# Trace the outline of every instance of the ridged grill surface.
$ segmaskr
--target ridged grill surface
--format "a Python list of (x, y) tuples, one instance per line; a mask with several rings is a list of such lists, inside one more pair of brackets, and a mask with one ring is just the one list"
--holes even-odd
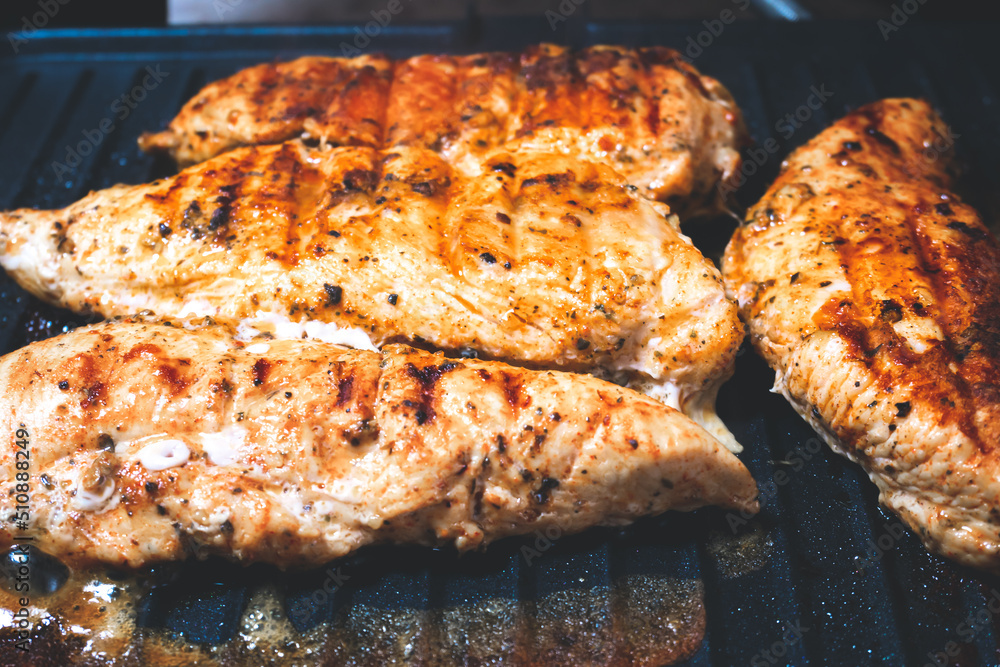
[[(896, 519), (879, 507), (873, 486), (859, 469), (817, 445), (814, 434), (779, 397), (768, 392), (773, 374), (748, 350), (719, 397), (720, 414), (746, 448), (742, 458), (762, 487), (765, 503), (759, 518), (746, 522), (713, 510), (649, 519), (623, 531), (597, 530), (577, 537), (533, 536), (459, 559), (448, 551), (379, 548), (342, 564), (343, 586), (293, 619), (296, 632), (328, 626), (321, 646), (324, 664), (511, 664), (627, 664), (634, 654), (669, 660), (656, 646), (686, 652), (683, 639), (705, 622), (705, 640), (684, 664), (725, 667), (739, 665), (924, 665), (951, 650), (953, 665), (994, 665), (1000, 660), (1000, 615), (985, 611), (1000, 582), (929, 555), (910, 533), (897, 538)], [(538, 41), (672, 46), (693, 55), (696, 67), (722, 81), (735, 96), (758, 143), (749, 156), (748, 180), (737, 196), (744, 206), (756, 200), (777, 173), (782, 157), (850, 109), (885, 96), (924, 96), (938, 109), (957, 135), (957, 150), (967, 166), (963, 194), (992, 223), (1000, 212), (1000, 133), (998, 125), (1000, 43), (989, 26), (906, 23), (885, 38), (877, 24), (734, 24), (707, 38), (705, 24), (589, 23), (582, 11), (551, 29), (547, 19), (508, 19), (384, 29), (367, 48), (401, 56), (425, 52), (518, 49)], [(355, 40), (354, 26), (323, 28), (56, 33), (31, 39), (19, 55), (0, 58), (0, 208), (59, 207), (115, 182), (142, 182), (170, 173), (170, 166), (139, 154), (134, 141), (142, 131), (159, 129), (202, 84), (258, 62), (307, 54), (338, 54)], [(160, 644), (230, 664), (257, 661), (244, 625), (274, 605), (286, 614), (313, 595), (330, 576), (327, 572), (288, 573), (209, 562), (159, 569), (148, 578), (134, 610), (138, 626), (162, 633)], [(0, 278), (0, 347), (4, 353), (84, 321), (39, 304), (4, 277)], [(733, 223), (712, 221), (685, 229), (708, 256), (720, 254)], [(132, 108), (113, 103), (147, 79), (149, 66), (166, 75)], [(96, 144), (77, 160), (66, 153), (82, 143)], [(819, 90), (829, 93), (825, 103), (808, 105)], [(140, 646), (137, 665), (155, 657)], [(105, 117), (115, 125), (109, 133), (99, 130)], [(4, 648), (0, 664), (15, 655)]]

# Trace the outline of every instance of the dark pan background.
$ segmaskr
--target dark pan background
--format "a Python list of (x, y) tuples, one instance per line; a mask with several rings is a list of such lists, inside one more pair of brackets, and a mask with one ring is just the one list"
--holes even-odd
[[(656, 574), (703, 581), (708, 624), (704, 643), (687, 665), (924, 665), (954, 641), (956, 665), (996, 665), (1000, 656), (1000, 617), (983, 611), (1000, 582), (929, 555), (911, 534), (893, 538), (895, 518), (878, 506), (875, 488), (858, 468), (813, 445), (814, 434), (770, 388), (773, 374), (749, 349), (719, 397), (719, 412), (746, 448), (742, 458), (764, 490), (765, 506), (758, 518), (731, 531), (729, 518), (715, 510), (648, 519), (623, 531), (601, 529), (558, 541), (528, 566), (520, 548), (534, 540), (505, 542), (461, 560), (446, 550), (377, 548), (348, 562), (353, 580), (299, 629), (324, 622), (347, 602), (424, 609), (489, 598), (529, 600), (554, 592), (610, 585), (629, 575)], [(139, 154), (134, 142), (141, 131), (160, 128), (203, 84), (258, 62), (310, 54), (340, 55), (342, 42), (353, 42), (354, 25), (341, 27), (166, 29), (56, 31), (32, 37), (15, 56), (5, 38), (0, 49), (0, 207), (62, 207), (91, 191), (120, 182), (139, 183), (170, 173), (170, 166)], [(758, 167), (738, 196), (744, 206), (758, 198), (778, 171), (782, 157), (848, 110), (885, 96), (922, 96), (930, 100), (958, 134), (956, 151), (967, 167), (962, 191), (991, 225), (998, 220), (1000, 153), (1000, 36), (991, 24), (919, 24), (912, 20), (884, 37), (876, 22), (784, 24), (751, 21), (726, 26), (700, 53), (687, 51), (699, 69), (721, 80), (734, 95), (759, 146), (772, 136), (781, 148)], [(581, 46), (596, 43), (663, 44), (684, 50), (707, 29), (703, 23), (588, 22), (581, 12), (551, 30), (548, 20), (507, 18), (385, 28), (366, 48), (403, 56), (426, 52), (516, 49), (542, 40)], [(252, 584), (271, 572), (209, 563), (190, 563), (171, 586), (155, 587), (138, 611), (143, 625), (168, 628), (195, 643), (224, 643), (232, 637)], [(4, 353), (83, 321), (38, 303), (0, 274), (0, 350)], [(61, 179), (52, 166), (108, 116), (116, 126), (71, 173)], [(147, 65), (169, 74), (123, 121), (116, 118), (111, 103), (143, 80)], [(705, 253), (718, 257), (734, 225), (729, 219), (685, 227)], [(807, 102), (814, 86), (833, 95), (788, 138), (775, 124)], [(290, 604), (322, 583), (323, 573), (280, 577)], [(802, 639), (768, 658), (761, 655), (795, 625), (804, 628)], [(610, 607), (594, 612), (594, 638), (611, 617)], [(870, 556), (880, 539), (885, 548)]]

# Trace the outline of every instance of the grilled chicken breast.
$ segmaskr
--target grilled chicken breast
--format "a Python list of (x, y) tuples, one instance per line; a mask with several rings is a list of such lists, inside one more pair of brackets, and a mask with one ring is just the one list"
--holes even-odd
[(744, 331), (715, 267), (681, 234), (664, 206), (646, 200), (608, 166), (535, 152), (492, 153), (482, 176), (465, 177), (426, 149), (310, 148), (296, 142), (238, 149), (151, 185), (119, 186), (95, 193), (61, 211), (22, 210), (0, 215), (0, 264), (22, 285), (43, 299), (79, 312), (95, 312), (107, 317), (151, 309), (162, 317), (209, 316), (231, 321), (255, 317), (321, 321), (364, 330), (377, 345), (402, 339), (447, 350), (473, 350), (491, 358), (539, 367), (605, 372), (687, 411), (725, 439), (727, 433), (713, 413), (715, 389), (729, 376)]
[[(453, 360), (400, 345), (389, 345), (381, 354), (308, 340), (256, 339), (241, 345), (221, 326), (193, 330), (139, 320), (110, 321), (30, 345), (0, 359), (0, 421), (5, 440), (0, 459), (0, 547), (27, 536), (45, 551), (70, 561), (132, 566), (209, 554), (286, 566), (324, 563), (372, 542), (453, 543), (461, 549), (555, 525), (567, 533), (595, 525), (620, 525), (641, 515), (713, 505), (755, 511), (756, 485), (738, 459), (682, 414), (640, 394), (589, 376), (521, 369), (490, 361)], [(18, 508), (18, 483), (29, 485), (27, 506)], [(23, 466), (29, 481), (14, 478)]]
[(258, 65), (208, 85), (186, 104), (164, 132), (144, 135), (139, 141), (143, 150), (168, 152), (183, 166), (197, 163), (239, 146), (274, 143), (300, 137), (330, 144), (379, 148), (422, 147), (437, 151), (452, 166), (468, 176), (481, 172), (484, 157), (497, 148), (527, 147), (607, 163), (650, 196), (670, 203), (676, 210), (696, 209), (714, 194), (716, 184), (739, 169), (739, 149), (745, 136), (740, 113), (728, 92), (716, 80), (700, 74), (674, 51), (660, 47), (636, 49), (596, 46), (575, 53), (555, 45), (539, 45), (520, 54), (492, 53), (463, 56), (421, 56), (394, 62), (380, 55), (351, 58), (305, 57), (290, 62)]
[(924, 101), (893, 98), (864, 107), (845, 117), (790, 156), (780, 175), (731, 240), (724, 262), (725, 281), (738, 300), (755, 346), (776, 370), (775, 386), (837, 451), (863, 465), (880, 489), (881, 499), (915, 530), (930, 549), (970, 565), (1000, 571), (1000, 364), (1000, 249), (974, 210), (952, 193), (948, 128)]

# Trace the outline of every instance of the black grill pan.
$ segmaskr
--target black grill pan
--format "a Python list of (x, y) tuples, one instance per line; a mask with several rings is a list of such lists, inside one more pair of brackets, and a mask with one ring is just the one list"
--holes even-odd
[[(1000, 624), (988, 605), (1000, 582), (932, 556), (878, 504), (875, 489), (859, 469), (829, 452), (780, 397), (768, 392), (773, 374), (747, 349), (719, 398), (719, 412), (746, 448), (742, 457), (765, 492), (761, 516), (746, 522), (712, 509), (647, 519), (625, 530), (597, 529), (578, 536), (529, 536), (460, 558), (447, 550), (372, 548), (331, 568), (289, 574), (258, 566), (245, 569), (217, 561), (157, 568), (135, 581), (114, 573), (102, 577), (137, 592), (128, 613), (136, 625), (129, 641), (115, 648), (123, 665), (173, 661), (177, 664), (634, 664), (658, 664), (682, 653), (690, 666), (1000, 664)], [(780, 148), (756, 166), (737, 198), (745, 206), (758, 198), (777, 173), (782, 157), (848, 110), (884, 96), (920, 96), (931, 100), (955, 130), (959, 156), (967, 166), (964, 195), (993, 223), (1000, 212), (1000, 129), (1000, 45), (994, 25), (906, 23), (885, 37), (876, 22), (783, 24), (764, 22), (734, 23), (707, 41), (702, 23), (590, 22), (582, 9), (552, 29), (546, 18), (503, 17), (384, 29), (366, 48), (400, 56), (426, 52), (516, 49), (541, 41), (673, 46), (685, 52), (694, 39), (711, 42), (692, 58), (701, 70), (720, 79), (735, 96), (759, 145), (772, 136)], [(307, 54), (338, 55), (355, 37), (354, 25), (332, 27), (59, 31), (36, 35), (15, 54), (0, 50), (0, 207), (59, 207), (116, 182), (142, 182), (170, 173), (170, 166), (139, 153), (134, 142), (141, 131), (161, 128), (202, 84), (258, 62)], [(35, 301), (3, 275), (0, 279), (0, 351), (7, 352), (85, 321)], [(23, 656), (0, 629), (0, 664), (69, 664), (70, 656), (83, 655), (81, 664), (106, 664), (108, 659), (74, 641), (61, 641), (56, 621), (40, 625), (32, 653)], [(65, 174), (56, 165), (112, 112), (112, 102), (145, 79), (149, 66), (166, 75), (154, 89)], [(716, 220), (686, 228), (706, 254), (718, 257), (733, 227), (732, 221)], [(800, 108), (815, 89), (829, 91), (829, 98), (788, 136), (780, 119)], [(251, 625), (290, 624), (293, 632), (268, 643)], [(703, 626), (705, 638), (701, 644), (684, 643)]]

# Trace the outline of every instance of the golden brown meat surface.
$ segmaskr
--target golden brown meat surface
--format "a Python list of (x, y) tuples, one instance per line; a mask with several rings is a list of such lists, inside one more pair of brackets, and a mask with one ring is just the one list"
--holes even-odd
[[(185, 328), (135, 320), (106, 322), (27, 346), (1, 359), (0, 547), (29, 536), (45, 551), (70, 561), (132, 566), (209, 554), (279, 565), (320, 564), (374, 542), (444, 544), (468, 550), (493, 540), (554, 526), (567, 533), (595, 525), (620, 525), (643, 515), (715, 504), (754, 512), (757, 486), (738, 459), (686, 416), (643, 395), (588, 376), (516, 368), (492, 361), (454, 360), (399, 345), (388, 346), (381, 354), (313, 341), (258, 337), (243, 345), (222, 327)], [(26, 507), (17, 508), (20, 482), (28, 485)], [(23, 466), (28, 481), (15, 477)]]
[(686, 411), (721, 434), (712, 412), (715, 388), (730, 375), (743, 330), (715, 267), (678, 231), (665, 206), (646, 200), (606, 165), (529, 152), (491, 154), (484, 175), (466, 178), (426, 149), (308, 148), (297, 142), (235, 150), (154, 184), (116, 187), (97, 192), (61, 211), (22, 210), (0, 215), (0, 264), (22, 285), (43, 299), (79, 312), (94, 312), (107, 317), (151, 309), (161, 317), (208, 316), (230, 321), (258, 317), (323, 322), (361, 329), (378, 345), (400, 339), (454, 351), (472, 349), (490, 358), (542, 367), (602, 372), (620, 377)]
[(169, 152), (182, 166), (198, 163), (238, 146), (274, 143), (299, 137), (330, 144), (389, 148), (405, 146), (430, 148), (466, 175), (480, 172), (483, 157), (496, 148), (528, 147), (609, 164), (652, 197), (665, 201), (683, 213), (714, 201), (715, 185), (738, 170), (744, 131), (740, 113), (728, 92), (714, 79), (700, 74), (674, 51), (660, 47), (633, 49), (598, 45), (575, 53), (553, 45), (538, 45), (519, 54), (488, 53), (463, 56), (427, 55), (394, 62), (380, 55), (351, 58), (305, 57), (289, 62), (257, 65), (206, 87), (184, 106), (165, 132), (144, 135), (139, 143), (144, 150)]
[(791, 155), (778, 178), (732, 239), (723, 265), (727, 286), (737, 298), (755, 346), (776, 370), (776, 387), (836, 450), (864, 466), (881, 491), (881, 500), (900, 515), (932, 550), (974, 566), (1000, 571), (1000, 294), (1000, 249), (974, 210), (952, 193), (949, 169), (951, 133), (925, 101), (892, 98), (856, 110)]

